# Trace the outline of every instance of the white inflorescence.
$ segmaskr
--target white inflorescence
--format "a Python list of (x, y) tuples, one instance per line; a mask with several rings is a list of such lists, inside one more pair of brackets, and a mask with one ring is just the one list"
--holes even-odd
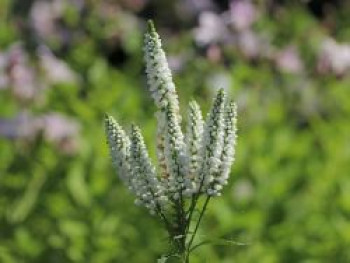
[(211, 110), (207, 117), (202, 140), (203, 147), (202, 152), (202, 159), (201, 170), (197, 179), (196, 187), (197, 187), (196, 191), (206, 191), (210, 195), (212, 194), (208, 187), (213, 180), (215, 175), (218, 171), (220, 163), (220, 157), (223, 146), (224, 117), (225, 94), (223, 89), (220, 89), (217, 94), (215, 99)]
[(157, 132), (157, 154), (162, 182), (176, 200), (183, 187), (184, 165), (184, 147), (183, 136), (180, 125), (181, 121), (181, 117), (179, 113), (179, 107), (178, 98), (166, 57), (161, 45), (161, 41), (152, 23), (148, 23), (148, 31), (145, 35), (144, 44), (144, 58), (146, 65), (147, 84), (157, 107), (159, 109), (156, 115), (158, 123)]
[(220, 164), (217, 172), (214, 176), (214, 178), (210, 186), (207, 190), (208, 194), (215, 195), (220, 195), (220, 192), (223, 186), (227, 184), (231, 166), (234, 160), (235, 149), (236, 139), (236, 132), (237, 112), (236, 105), (231, 101), (225, 108), (224, 122), (223, 143), (223, 148), (221, 152), (220, 160)]
[(106, 115), (105, 118), (105, 127), (107, 140), (109, 147), (113, 165), (118, 171), (120, 178), (126, 183), (129, 188), (130, 185), (130, 164), (129, 160), (130, 156), (130, 140), (121, 127), (115, 120), (113, 117)]
[(184, 189), (184, 177), (186, 172), (184, 164), (185, 162), (184, 144), (184, 140), (182, 132), (174, 108), (172, 107), (172, 103), (168, 103), (165, 110), (166, 120), (165, 148), (165, 155), (168, 171), (169, 176), (167, 181), (168, 185), (168, 191), (172, 194), (174, 199), (178, 199), (180, 194)]
[(147, 80), (148, 85), (158, 110), (156, 114), (158, 123), (157, 130), (157, 146), (158, 168), (154, 167), (150, 159), (140, 131), (136, 126), (132, 127), (130, 140), (121, 127), (111, 116), (105, 117), (106, 134), (113, 163), (121, 178), (136, 196), (136, 203), (147, 207), (151, 213), (162, 213), (162, 209), (170, 202), (176, 202), (180, 198), (203, 194), (210, 196), (219, 196), (222, 188), (228, 181), (231, 165), (234, 160), (236, 137), (236, 107), (234, 103), (226, 103), (225, 98), (225, 93), (223, 89), (219, 90), (205, 124), (198, 104), (192, 100), (189, 106), (187, 129), (185, 139), (181, 129), (181, 119), (177, 94), (161, 43), (160, 39), (154, 28), (150, 21), (145, 38), (144, 45)]
[(131, 180), (132, 184), (132, 190), (137, 197), (135, 204), (142, 204), (149, 209), (153, 214), (159, 204), (160, 206), (166, 198), (163, 195), (163, 188), (157, 179), (154, 166), (152, 164), (145, 146), (144, 141), (139, 128), (133, 125), (131, 133), (131, 145), (130, 149), (131, 153), (131, 164), (132, 176)]
[(196, 184), (195, 180), (198, 176), (199, 169), (202, 161), (200, 156), (203, 130), (203, 120), (202, 115), (200, 109), (198, 105), (195, 101), (191, 101), (189, 105), (188, 121), (187, 125), (186, 140), (186, 145), (187, 167), (187, 174), (185, 178), (185, 194), (190, 195), (196, 188)]
[(162, 48), (161, 41), (151, 21), (148, 25), (148, 31), (145, 35), (144, 42), (144, 58), (146, 65), (147, 83), (150, 90), (152, 96), (155, 101), (156, 106), (160, 109), (162, 109), (171, 101), (175, 112), (179, 115), (178, 97), (176, 91), (175, 86), (172, 79), (172, 75), (167, 62), (165, 54)]

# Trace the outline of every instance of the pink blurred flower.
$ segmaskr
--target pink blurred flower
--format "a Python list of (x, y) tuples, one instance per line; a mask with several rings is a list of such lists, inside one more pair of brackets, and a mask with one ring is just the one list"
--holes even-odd
[(184, 55), (186, 54), (181, 54), (177, 55), (169, 55), (167, 58), (169, 66), (172, 72), (177, 73), (182, 70), (184, 66), (186, 61), (188, 60), (187, 57), (189, 57)]
[(8, 84), (8, 80), (5, 74), (0, 73), (0, 90), (5, 89), (7, 88)]
[(29, 66), (28, 57), (21, 45), (22, 44), (14, 43), (10, 48), (7, 54), (6, 64), (7, 72), (8, 83), (11, 87), (15, 96), (20, 99), (25, 100), (32, 100), (36, 95), (39, 89), (39, 85), (36, 80), (34, 70)]
[(6, 89), (8, 86), (8, 78), (6, 73), (7, 63), (7, 59), (5, 54), (1, 53), (0, 54), (0, 90), (2, 89)]
[(58, 143), (61, 141), (70, 137), (74, 137), (78, 134), (79, 128), (79, 127), (78, 123), (66, 117), (59, 113), (49, 113), (41, 117), (42, 122), (43, 124), (42, 128), (44, 133), (45, 138), (49, 141), (54, 143)]
[(65, 62), (60, 60), (56, 57), (52, 53), (47, 47), (41, 46), (38, 50), (38, 54), (40, 65), (42, 68), (45, 74), (47, 79), (50, 84), (75, 82), (76, 80), (76, 76), (75, 74), (69, 67)]
[(248, 30), (238, 33), (237, 37), (238, 43), (237, 43), (239, 48), (246, 57), (251, 58), (255, 58), (259, 56), (260, 56), (263, 46), (262, 39), (257, 34), (252, 31)]
[(45, 38), (55, 35), (57, 32), (55, 21), (60, 15), (63, 9), (63, 1), (34, 1), (34, 2), (30, 11), (30, 21), (31, 25), (36, 32), (40, 37)]
[(72, 0), (68, 1), (64, 0), (51, 0), (49, 1), (43, 0), (34, 1), (34, 2), (30, 10), (29, 18), (29, 22), (32, 28), (40, 38), (46, 39), (52, 37), (58, 37), (64, 40), (65, 36), (64, 37), (65, 30), (59, 25), (58, 21), (63, 15), (65, 8), (69, 5), (70, 8), (75, 8), (79, 12), (82, 10), (85, 4), (85, 0)]
[(11, 74), (12, 85), (13, 91), (15, 96), (21, 99), (28, 100), (30, 100), (34, 98), (36, 94), (36, 86), (34, 82), (34, 74), (33, 70), (26, 65), (22, 64), (12, 65), (10, 76)]
[(214, 8), (213, 2), (210, 0), (183, 0), (178, 2), (184, 7), (181, 9), (185, 11), (183, 12), (187, 12), (191, 14), (197, 14), (206, 10), (213, 10)]
[(299, 54), (299, 53), (295, 46), (291, 45), (280, 51), (275, 54), (275, 62), (278, 68), (283, 72), (296, 74), (301, 72), (304, 68), (304, 66)]
[(228, 37), (229, 33), (225, 24), (221, 16), (218, 15), (212, 12), (204, 12), (200, 14), (199, 21), (199, 27), (198, 27), (194, 29), (194, 33), (195, 39), (198, 44), (203, 46), (208, 44), (213, 43), (219, 42), (226, 39)]
[(209, 46), (206, 52), (207, 58), (211, 61), (215, 63), (218, 63), (222, 58), (222, 52), (221, 48), (217, 45), (214, 44)]
[(0, 136), (1, 136), (12, 139), (20, 138), (23, 139), (33, 139), (41, 129), (41, 125), (40, 120), (35, 119), (26, 112), (23, 112), (19, 114), (13, 119), (0, 119)]
[(49, 142), (55, 145), (63, 152), (69, 154), (73, 153), (77, 150), (78, 146), (79, 124), (74, 120), (66, 117), (59, 113), (50, 113), (40, 116), (31, 116), (26, 112), (22, 112), (13, 119), (0, 119), (0, 136), (12, 139), (18, 139), (31, 140), (38, 136), (42, 132), (45, 139)]
[(345, 74), (349, 72), (350, 68), (350, 44), (342, 44), (338, 43), (333, 39), (326, 39), (322, 44), (321, 49), (318, 60), (317, 68), (320, 73), (332, 72), (340, 76)]
[(230, 8), (229, 12), (230, 16), (230, 21), (236, 30), (242, 31), (248, 29), (255, 21), (257, 17), (257, 12), (255, 7), (250, 0), (232, 0), (230, 3)]

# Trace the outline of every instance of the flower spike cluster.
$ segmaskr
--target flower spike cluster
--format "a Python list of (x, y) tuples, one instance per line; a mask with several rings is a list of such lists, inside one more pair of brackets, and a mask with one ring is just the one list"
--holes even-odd
[[(236, 125), (237, 111), (235, 103), (227, 101), (224, 90), (220, 89), (215, 98), (211, 109), (204, 123), (199, 105), (194, 101), (190, 102), (187, 123), (186, 135), (184, 135), (181, 128), (181, 118), (178, 99), (171, 73), (162, 47), (160, 39), (151, 21), (149, 24), (144, 40), (144, 57), (146, 66), (147, 84), (157, 108), (157, 147), (158, 167), (154, 167), (148, 153), (139, 128), (133, 124), (129, 138), (122, 128), (112, 117), (107, 115), (105, 119), (106, 134), (112, 161), (119, 175), (136, 197), (136, 203), (145, 206), (153, 214), (157, 214), (163, 218), (167, 214), (167, 210), (174, 208), (177, 204), (186, 205), (183, 200), (188, 199), (197, 200), (200, 195), (210, 196), (219, 196), (223, 187), (227, 183), (234, 158), (236, 139)], [(186, 216), (183, 209), (179, 218)], [(190, 222), (186, 218), (180, 222)]]

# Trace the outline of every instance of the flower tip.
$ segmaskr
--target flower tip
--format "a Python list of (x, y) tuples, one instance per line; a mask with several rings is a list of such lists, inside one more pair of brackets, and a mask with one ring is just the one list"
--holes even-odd
[(221, 95), (225, 95), (225, 89), (224, 88), (220, 88), (218, 91), (218, 94)]
[(104, 121), (106, 125), (109, 125), (112, 121), (112, 117), (106, 113), (104, 115)]
[(218, 89), (215, 99), (216, 100), (222, 101), (225, 100), (226, 94), (224, 89), (223, 88), (219, 88), (221, 89)]
[(147, 29), (148, 33), (152, 33), (156, 32), (153, 20), (149, 19), (147, 22)]
[(138, 126), (134, 123), (132, 123), (131, 126), (131, 133), (134, 134), (138, 132), (139, 130)]
[(131, 136), (132, 140), (136, 140), (139, 141), (140, 139), (141, 137), (142, 139), (141, 130), (138, 125), (137, 125), (133, 123), (132, 122), (131, 129)]

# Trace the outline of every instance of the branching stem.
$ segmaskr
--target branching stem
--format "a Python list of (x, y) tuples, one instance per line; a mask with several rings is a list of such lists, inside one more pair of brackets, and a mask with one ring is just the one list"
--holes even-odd
[(188, 251), (192, 250), (191, 249), (191, 246), (195, 237), (199, 226), (203, 216), (206, 210), (208, 204), (210, 200), (211, 196), (207, 196), (207, 197), (204, 204), (199, 216), (198, 220), (195, 227), (194, 232), (193, 232), (190, 240), (187, 246)]

